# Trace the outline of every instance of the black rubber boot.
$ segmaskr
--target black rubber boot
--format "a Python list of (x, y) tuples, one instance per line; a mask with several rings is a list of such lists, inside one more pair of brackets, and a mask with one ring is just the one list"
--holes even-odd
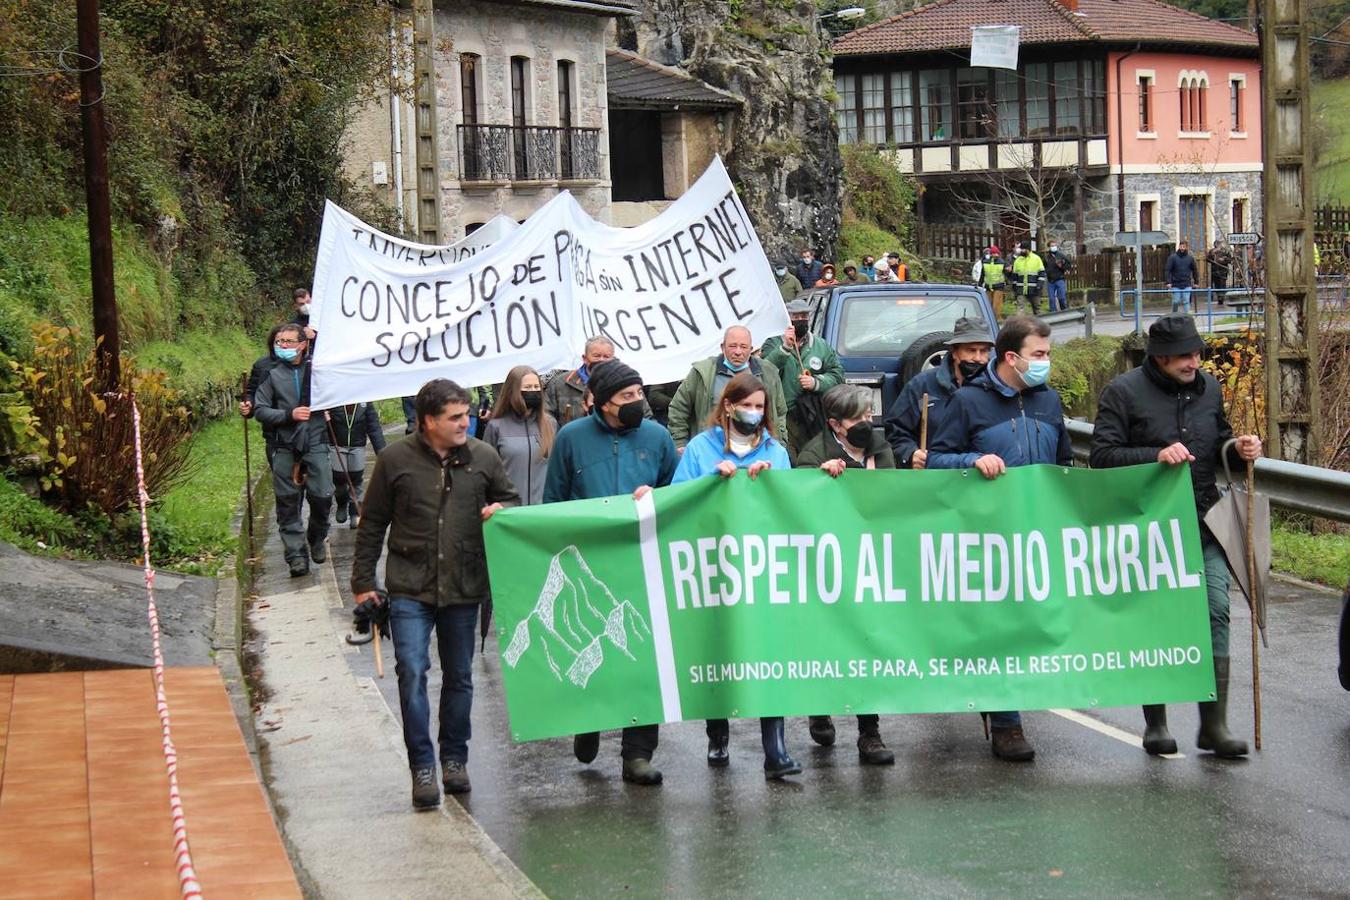
[(821, 746), (832, 746), (836, 739), (836, 731), (830, 716), (809, 716), (809, 733), (814, 742)]
[(1165, 705), (1146, 705), (1142, 707), (1146, 726), (1142, 743), (1145, 750), (1149, 755), (1172, 754), (1177, 753), (1177, 744), (1168, 730)]
[(729, 721), (724, 720), (708, 720), (706, 724), (706, 731), (708, 738), (707, 763), (710, 767), (726, 767), (729, 763)]
[(589, 764), (596, 758), (599, 748), (600, 732), (593, 732), (574, 736), (574, 755), (577, 760), (585, 764)]
[(788, 755), (785, 745), (785, 723), (782, 717), (760, 718), (762, 740), (765, 756), (764, 770), (766, 779), (780, 779), (789, 775), (800, 774), (802, 770), (800, 764)]
[(1229, 657), (1214, 657), (1216, 687), (1216, 701), (1199, 703), (1200, 729), (1197, 739), (1197, 749), (1210, 751), (1220, 758), (1238, 758), (1248, 755), (1248, 746), (1246, 742), (1236, 738), (1229, 732), (1226, 720), (1230, 666)]

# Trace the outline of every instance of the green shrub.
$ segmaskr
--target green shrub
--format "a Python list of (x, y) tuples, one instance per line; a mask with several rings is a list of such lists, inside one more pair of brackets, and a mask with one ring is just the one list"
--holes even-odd
[(879, 229), (895, 236), (894, 246), (907, 245), (913, 232), (916, 194), (913, 179), (898, 171), (894, 164), (873, 145), (849, 144), (841, 147), (844, 172), (844, 200), (848, 209), (861, 220), (872, 223)]
[(1119, 337), (1099, 335), (1092, 338), (1078, 338), (1055, 346), (1052, 351), (1052, 362), (1049, 385), (1060, 393), (1066, 415), (1092, 421), (1096, 416), (1098, 396), (1113, 377), (1127, 370), (1128, 366)]
[(71, 518), (45, 505), (39, 500), (29, 496), (19, 486), (5, 478), (0, 478), (0, 539), (33, 553), (53, 553), (77, 545), (80, 537), (78, 526)]

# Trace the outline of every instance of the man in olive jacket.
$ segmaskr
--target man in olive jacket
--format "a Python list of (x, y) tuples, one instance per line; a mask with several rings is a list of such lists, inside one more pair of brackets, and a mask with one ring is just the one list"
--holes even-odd
[(776, 367), (780, 372), (787, 410), (787, 432), (789, 449), (794, 453), (825, 427), (820, 410), (820, 397), (828, 390), (844, 381), (845, 373), (836, 352), (827, 342), (809, 332), (809, 306), (806, 301), (797, 298), (786, 306), (791, 325), (783, 335), (769, 338), (762, 348), (763, 359)]
[[(1219, 498), (1216, 467), (1223, 464), (1224, 449), (1233, 432), (1225, 414), (1221, 387), (1215, 378), (1199, 367), (1204, 344), (1190, 315), (1174, 314), (1157, 319), (1150, 328), (1144, 365), (1114, 378), (1101, 395), (1089, 461), (1093, 468), (1151, 464), (1189, 465), (1200, 529), (1216, 683), (1216, 700), (1199, 703), (1200, 723), (1197, 747), (1227, 759), (1247, 755), (1247, 743), (1230, 734), (1226, 721), (1229, 674), (1229, 567), (1223, 550), (1204, 523), (1204, 516)], [(1146, 727), (1142, 746), (1151, 755), (1175, 753), (1178, 748), (1167, 727), (1165, 705), (1143, 706)], [(1240, 466), (1261, 456), (1261, 441), (1256, 435), (1241, 435), (1229, 451), (1230, 463)]]
[(426, 688), (431, 633), (436, 631), (443, 681), (439, 705), (439, 754), (446, 793), (462, 793), (471, 790), (466, 769), (473, 689), (471, 665), (479, 605), (490, 599), (482, 524), (504, 505), (516, 505), (520, 499), (493, 447), (469, 436), (470, 393), (450, 380), (434, 379), (423, 386), (416, 396), (417, 433), (388, 447), (379, 455), (365, 499), (356, 540), (351, 582), (355, 602), (377, 601), (376, 570), (387, 530), (389, 551), (386, 572), (405, 743), (413, 779), (412, 804), (419, 810), (438, 807), (441, 797), (436, 781), (437, 749), (430, 736), (430, 712)]
[(724, 334), (721, 354), (694, 363), (669, 404), (668, 428), (677, 448), (682, 449), (693, 437), (707, 428), (707, 420), (726, 386), (736, 374), (748, 370), (763, 382), (767, 393), (766, 404), (771, 410), (774, 423), (786, 421), (786, 403), (778, 369), (772, 363), (753, 357), (754, 344), (750, 330), (743, 326), (731, 326)]

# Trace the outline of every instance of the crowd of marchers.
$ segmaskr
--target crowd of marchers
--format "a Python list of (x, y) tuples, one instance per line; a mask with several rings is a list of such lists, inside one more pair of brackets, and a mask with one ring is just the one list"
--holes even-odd
[[(797, 467), (837, 479), (861, 469), (973, 469), (994, 480), (1015, 466), (1073, 464), (1060, 396), (1047, 384), (1052, 365), (1051, 328), (1035, 315), (1011, 315), (998, 327), (973, 319), (958, 319), (941, 362), (912, 378), (876, 428), (870, 387), (848, 384), (835, 350), (808, 329), (809, 304), (785, 297), (789, 326), (782, 334), (755, 335), (740, 325), (725, 330), (719, 353), (697, 362), (676, 385), (646, 385), (603, 336), (589, 339), (575, 369), (545, 377), (527, 366), (514, 367), (494, 391), (468, 390), (445, 378), (432, 379), (405, 402), (406, 435), (387, 443), (374, 407), (361, 402), (319, 412), (309, 407), (310, 359), (318, 337), (308, 323), (308, 293), (296, 290), (294, 320), (271, 329), (267, 354), (255, 363), (240, 411), (263, 425), (285, 560), (297, 578), (325, 559), (330, 518), (357, 530), (350, 588), (359, 607), (387, 615), (392, 634), (414, 808), (435, 808), (446, 793), (467, 792), (474, 635), (491, 602), (482, 525), (502, 507), (643, 494), (665, 485), (700, 478), (757, 478), (763, 471)], [(1217, 690), (1215, 699), (1201, 704), (1197, 747), (1227, 759), (1248, 751), (1226, 726), (1230, 563), (1202, 519), (1218, 498), (1216, 472), (1227, 453), (1235, 465), (1260, 457), (1261, 443), (1254, 435), (1233, 436), (1217, 381), (1200, 367), (1204, 344), (1190, 315), (1173, 314), (1151, 325), (1144, 365), (1114, 379), (1101, 394), (1090, 462), (1094, 468), (1147, 464), (1189, 465), (1201, 534)], [(622, 779), (642, 786), (663, 782), (654, 762), (660, 727), (645, 724), (622, 730)], [(1035, 755), (1017, 710), (986, 710), (992, 753), (1000, 760), (1025, 763)], [(780, 779), (802, 772), (786, 746), (783, 718), (761, 718), (765, 778)], [(876, 714), (858, 714), (856, 747), (865, 765), (893, 764)], [(1163, 706), (1145, 706), (1143, 748), (1152, 755), (1177, 752)], [(706, 722), (708, 766), (729, 765), (729, 723)], [(434, 741), (427, 683), (433, 632), (443, 677)], [(810, 716), (809, 734), (818, 745), (833, 746), (837, 734), (831, 717)], [(574, 757), (589, 765), (599, 753), (599, 734), (576, 735)], [(368, 484), (363, 484), (366, 445), (378, 455)], [(376, 575), (381, 557), (386, 560), (382, 585)], [(804, 252), (803, 265), (820, 265)]]

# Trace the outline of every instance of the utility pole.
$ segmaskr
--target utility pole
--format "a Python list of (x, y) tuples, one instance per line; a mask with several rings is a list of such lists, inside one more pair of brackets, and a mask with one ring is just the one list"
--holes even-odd
[(1320, 446), (1317, 435), (1320, 411), (1317, 357), (1319, 306), (1313, 250), (1313, 193), (1309, 161), (1310, 123), (1310, 77), (1307, 53), (1306, 0), (1277, 0), (1263, 3), (1260, 26), (1264, 163), (1263, 177), (1265, 294), (1265, 347), (1267, 451), (1272, 457), (1310, 465), (1320, 464)]
[(434, 0), (414, 0), (413, 8), (414, 38), (415, 121), (417, 140), (415, 155), (417, 175), (418, 214), (417, 218), (419, 239), (424, 243), (441, 244), (440, 210), (439, 151), (437, 136), (434, 42)]
[(120, 341), (113, 275), (113, 254), (107, 162), (107, 134), (104, 112), (98, 0), (77, 0), (78, 49), (80, 56), (80, 89), (88, 230), (89, 234), (94, 330), (101, 392), (117, 392), (120, 384)]

